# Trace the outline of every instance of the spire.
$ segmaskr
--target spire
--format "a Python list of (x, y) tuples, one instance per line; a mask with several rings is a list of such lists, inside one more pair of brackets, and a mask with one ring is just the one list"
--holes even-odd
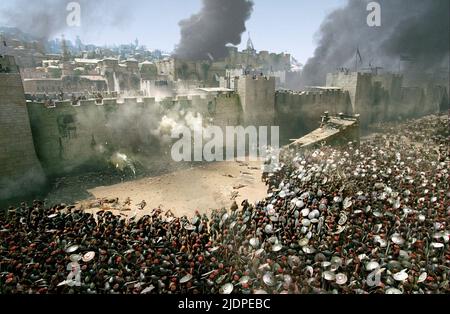
[(249, 51), (255, 51), (253, 43), (250, 36), (250, 31), (248, 34), (247, 49)]

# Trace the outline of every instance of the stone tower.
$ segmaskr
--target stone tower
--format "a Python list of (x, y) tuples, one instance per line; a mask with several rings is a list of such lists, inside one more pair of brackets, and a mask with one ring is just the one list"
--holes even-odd
[(0, 201), (26, 196), (41, 190), (45, 183), (45, 176), (42, 169), (35, 152), (27, 109), (23, 86), (20, 74), (13, 57), (0, 55)]
[(240, 99), (242, 108), (244, 125), (249, 126), (249, 125), (258, 126), (274, 126), (275, 118), (275, 77), (267, 77), (259, 75), (245, 75), (235, 79), (235, 82)]

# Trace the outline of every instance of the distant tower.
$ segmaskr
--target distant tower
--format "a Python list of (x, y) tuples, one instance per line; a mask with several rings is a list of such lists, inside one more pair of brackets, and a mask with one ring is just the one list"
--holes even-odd
[(64, 34), (62, 34), (61, 37), (61, 48), (63, 57), (63, 61), (69, 61), (70, 59), (70, 53), (67, 46), (67, 42), (66, 42)]
[(78, 51), (80, 52), (84, 50), (84, 46), (79, 36), (77, 36), (76, 39), (76, 43)]
[(135, 48), (137, 49), (139, 46), (139, 41), (136, 37), (135, 42)]
[(247, 47), (245, 51), (246, 55), (247, 53), (246, 62), (246, 71), (252, 70), (251, 69), (251, 59), (252, 61), (256, 54), (256, 52), (250, 34), (249, 32), (248, 35)]

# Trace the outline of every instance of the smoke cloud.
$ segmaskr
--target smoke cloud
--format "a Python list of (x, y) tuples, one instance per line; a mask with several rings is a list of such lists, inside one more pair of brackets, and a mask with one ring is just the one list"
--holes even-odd
[(246, 29), (245, 22), (250, 18), (253, 8), (253, 2), (248, 0), (203, 0), (203, 7), (199, 13), (192, 16), (189, 19), (183, 20), (179, 23), (181, 30), (181, 40), (174, 54), (182, 59), (195, 60), (204, 60), (212, 57), (218, 59), (225, 58), (228, 52), (226, 46), (228, 44), (237, 45), (241, 43), (241, 35)]
[(67, 9), (69, 2), (75, 2), (79, 4), (81, 9), (81, 26), (84, 31), (88, 30), (93, 26), (103, 25), (108, 26), (120, 26), (130, 18), (130, 11), (126, 8), (130, 5), (126, 2), (115, 0), (78, 0), (74, 1), (68, 0), (42, 0), (38, 1), (16, 0), (11, 5), (0, 12), (0, 19), (11, 27), (15, 27), (41, 40), (47, 40), (54, 36), (58, 35), (68, 27), (67, 22), (67, 16), (71, 13)]
[[(376, 1), (381, 5), (381, 27), (368, 27), (367, 17), (371, 11), (367, 11), (368, 0), (349, 0), (346, 6), (331, 13), (322, 24), (318, 34), (318, 46), (313, 57), (308, 61), (304, 68), (302, 86), (321, 85), (325, 83), (327, 73), (336, 71), (337, 68), (346, 67), (354, 72), (356, 63), (360, 67), (378, 66), (390, 71), (397, 71), (401, 69), (412, 76), (422, 76), (426, 74), (437, 75), (446, 71), (448, 77), (449, 57), (449, 0), (441, 0), (426, 1), (420, 0), (380, 0)], [(355, 58), (358, 47), (361, 54), (362, 60)], [(404, 62), (399, 61), (402, 55)]]

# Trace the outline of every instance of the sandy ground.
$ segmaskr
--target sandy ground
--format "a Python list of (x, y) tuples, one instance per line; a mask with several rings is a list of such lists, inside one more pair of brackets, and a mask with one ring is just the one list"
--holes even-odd
[[(230, 207), (235, 199), (239, 205), (245, 199), (252, 203), (262, 200), (266, 195), (267, 188), (261, 180), (261, 162), (247, 162), (243, 163), (233, 162), (220, 162), (187, 169), (156, 177), (146, 178), (109, 186), (101, 186), (88, 190), (96, 199), (112, 199), (119, 198), (119, 205), (117, 209), (109, 205), (102, 207), (122, 216), (131, 217), (135, 215), (139, 217), (151, 213), (153, 209), (160, 207), (163, 211), (170, 210), (177, 216), (186, 216), (191, 217), (196, 210), (208, 214), (214, 209)], [(132, 211), (119, 211), (127, 197), (131, 198), (131, 206), (125, 206)], [(144, 210), (137, 210), (137, 204), (144, 200), (147, 204)], [(92, 204), (92, 199), (79, 203), (85, 208)], [(91, 212), (100, 210), (96, 207), (85, 211)]]

